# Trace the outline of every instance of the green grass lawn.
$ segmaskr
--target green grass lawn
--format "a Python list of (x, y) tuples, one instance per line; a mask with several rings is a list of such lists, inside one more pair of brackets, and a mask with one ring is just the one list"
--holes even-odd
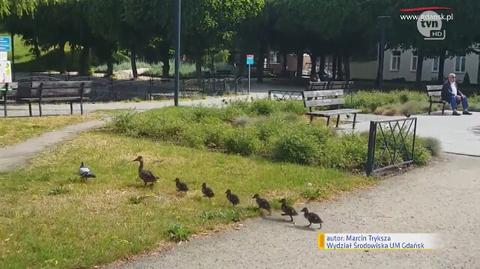
[(54, 116), (27, 118), (0, 118), (0, 148), (9, 145), (15, 144), (43, 133), (57, 129), (68, 125), (82, 122), (97, 117), (93, 113), (86, 116), (75, 115), (69, 116)]
[[(162, 143), (101, 132), (86, 133), (67, 143), (37, 157), (24, 169), (0, 175), (0, 268), (87, 268), (156, 248), (173, 237), (185, 237), (192, 233), (214, 230), (237, 219), (242, 219), (260, 215), (251, 197), (256, 192), (274, 202), (274, 208), (280, 207), (277, 200), (284, 197), (292, 201), (308, 199), (322, 200), (344, 191), (371, 185), (372, 181), (360, 176), (353, 176), (331, 169), (270, 161), (259, 157), (244, 157)], [(139, 155), (143, 155), (148, 169), (161, 178), (153, 188), (144, 188), (137, 176), (137, 164), (131, 161)], [(83, 184), (77, 176), (78, 167), (82, 160), (97, 173), (97, 179)], [(232, 210), (225, 198), (224, 191), (228, 188), (240, 196), (241, 203), (238, 209)], [(174, 177), (179, 177), (188, 183), (192, 191), (185, 196), (176, 195)], [(216, 197), (210, 201), (201, 197), (200, 186), (204, 181), (216, 191)]]

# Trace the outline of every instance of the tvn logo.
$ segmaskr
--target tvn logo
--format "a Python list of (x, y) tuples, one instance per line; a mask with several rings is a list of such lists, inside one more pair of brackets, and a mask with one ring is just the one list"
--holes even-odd
[(446, 22), (453, 21), (453, 13), (446, 15), (442, 13), (440, 14), (436, 11), (443, 10), (451, 10), (451, 8), (445, 7), (421, 7), (419, 8), (415, 8), (401, 9), (400, 11), (404, 13), (414, 13), (423, 12), (420, 14), (404, 14), (400, 16), (402, 20), (416, 20), (417, 24), (417, 28), (419, 32), (424, 38), (424, 40), (433, 40), (440, 41), (446, 39), (446, 28), (445, 30)]

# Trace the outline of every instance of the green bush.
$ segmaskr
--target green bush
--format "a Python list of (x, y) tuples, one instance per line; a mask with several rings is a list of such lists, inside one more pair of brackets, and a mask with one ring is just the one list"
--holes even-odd
[(284, 161), (303, 164), (314, 164), (318, 162), (318, 158), (320, 153), (320, 144), (315, 136), (309, 133), (305, 132), (288, 132), (280, 137), (274, 145), (273, 150), (273, 158), (279, 161)]
[(260, 142), (253, 129), (245, 128), (238, 128), (233, 130), (232, 130), (225, 140), (225, 150), (229, 153), (239, 154), (246, 156), (251, 155), (257, 153), (260, 148)]

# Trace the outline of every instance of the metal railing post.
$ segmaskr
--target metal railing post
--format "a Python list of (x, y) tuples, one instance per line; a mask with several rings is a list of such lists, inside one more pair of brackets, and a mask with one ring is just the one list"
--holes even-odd
[(369, 138), (368, 147), (368, 152), (367, 163), (366, 172), (367, 176), (371, 176), (373, 172), (374, 168), (375, 150), (376, 140), (376, 136), (377, 126), (376, 122), (371, 121), (370, 124)]

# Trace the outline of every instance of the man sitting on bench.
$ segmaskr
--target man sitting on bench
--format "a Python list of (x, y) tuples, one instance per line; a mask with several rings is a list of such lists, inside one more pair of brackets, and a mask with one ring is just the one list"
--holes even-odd
[(442, 100), (449, 103), (452, 108), (454, 117), (461, 115), (457, 111), (458, 104), (462, 103), (463, 111), (463, 115), (473, 115), (468, 110), (468, 101), (466, 96), (459, 90), (458, 85), (456, 81), (456, 74), (452, 73), (448, 75), (448, 80), (444, 83), (442, 91)]

